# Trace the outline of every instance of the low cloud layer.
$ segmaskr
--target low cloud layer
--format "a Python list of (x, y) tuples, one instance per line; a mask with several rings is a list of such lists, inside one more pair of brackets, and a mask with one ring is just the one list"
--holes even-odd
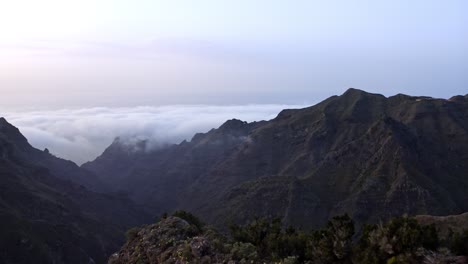
[(172, 106), (150, 107), (114, 108), (93, 108), (66, 110), (18, 112), (3, 113), (9, 122), (18, 127), (34, 147), (41, 149), (47, 148), (54, 154), (60, 157), (74, 161), (79, 164), (92, 160), (102, 153), (112, 142), (116, 137), (149, 139), (152, 143), (178, 143), (185, 139), (189, 141), (196, 132), (206, 132), (212, 128), (216, 128), (229, 119), (235, 118), (250, 122), (255, 121), (272, 119), (283, 109), (303, 107), (295, 105), (243, 105), (241, 106)]

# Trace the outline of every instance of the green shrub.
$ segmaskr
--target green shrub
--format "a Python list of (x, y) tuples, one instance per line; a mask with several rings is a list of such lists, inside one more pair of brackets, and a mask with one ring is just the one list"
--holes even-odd
[(418, 249), (423, 248), (430, 250), (435, 250), (439, 245), (439, 239), (436, 230), (434, 226), (421, 226), (414, 218), (402, 217), (391, 219), (387, 224), (379, 225), (367, 226), (363, 229), (363, 233), (355, 249), (355, 256), (359, 263), (404, 263), (414, 261), (417, 257), (415, 253)]
[(192, 214), (188, 212), (181, 210), (174, 212), (173, 215), (174, 217), (178, 217), (186, 221), (190, 224), (196, 226), (201, 232), (202, 228), (203, 230), (204, 224), (199, 218)]
[(454, 233), (452, 232), (449, 237), (449, 242), (448, 242), (450, 250), (455, 254), (458, 255), (468, 256), (468, 229), (460, 233)]
[(290, 256), (286, 258), (284, 258), (281, 262), (281, 264), (298, 264), (300, 263), (298, 257), (294, 256)]
[(137, 237), (138, 232), (142, 229), (141, 228), (135, 227), (133, 228), (132, 228), (126, 231), (125, 235), (128, 242), (129, 241), (130, 241)]
[(261, 258), (277, 262), (281, 262), (285, 258), (291, 256), (295, 256), (302, 262), (305, 258), (305, 251), (307, 243), (308, 235), (291, 227), (283, 229), (281, 220), (277, 218), (270, 220), (262, 218), (260, 219), (256, 219), (247, 225), (243, 226), (235, 225), (230, 225), (230, 232), (232, 239), (236, 242), (249, 243), (255, 246), (258, 253)]
[(307, 256), (311, 259), (318, 263), (325, 263), (340, 262), (350, 257), (352, 246), (352, 238), (354, 234), (354, 224), (351, 218), (347, 214), (342, 216), (337, 216), (328, 221), (325, 229), (319, 230), (313, 232), (312, 238), (309, 242), (307, 248)]
[(238, 242), (233, 244), (232, 248), (230, 253), (231, 253), (233, 259), (239, 261), (254, 261), (258, 260), (258, 255), (256, 249), (256, 247), (250, 243), (246, 243)]

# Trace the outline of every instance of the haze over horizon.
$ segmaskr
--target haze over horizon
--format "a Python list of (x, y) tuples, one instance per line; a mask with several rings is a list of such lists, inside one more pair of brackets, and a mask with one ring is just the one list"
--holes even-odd
[[(40, 148), (48, 147), (54, 154), (80, 163), (93, 159), (118, 135), (141, 136), (174, 143), (222, 124), (226, 119), (235, 118), (251, 121), (273, 118), (282, 108), (312, 105), (330, 96), (340, 94), (352, 87), (389, 96), (399, 93), (447, 98), (468, 92), (468, 17), (464, 15), (468, 9), (468, 2), (459, 0), (441, 1), (314, 1), (297, 0), (287, 4), (278, 0), (247, 1), (183, 0), (166, 1), (94, 0), (69, 1), (49, 0), (38, 1), (20, 0), (0, 2), (0, 114), (22, 130), (34, 146)], [(172, 135), (169, 139), (166, 131), (172, 129)]]
[(216, 1), (212, 0), (192, 1), (155, 1), (103, 0), (97, 1), (19, 0), (0, 3), (0, 103), (3, 108), (17, 109), (24, 108), (116, 107), (150, 105), (195, 104), (237, 105), (248, 104), (309, 104), (335, 94), (341, 94), (348, 86), (386, 95), (401, 93), (442, 97), (466, 93), (468, 85), (467, 67), (468, 57), (468, 19), (465, 15), (468, 5), (467, 1), (420, 1), (295, 1), (286, 5), (281, 1)]

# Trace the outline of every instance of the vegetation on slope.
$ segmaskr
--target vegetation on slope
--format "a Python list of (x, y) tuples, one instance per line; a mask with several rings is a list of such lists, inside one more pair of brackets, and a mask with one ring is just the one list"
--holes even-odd
[(272, 219), (258, 218), (245, 225), (229, 225), (229, 235), (223, 235), (208, 226), (202, 225), (200, 220), (188, 212), (179, 211), (173, 216), (165, 216), (157, 223), (132, 231), (125, 246), (108, 260), (110, 264), (137, 263), (296, 263), (393, 263), (466, 263), (468, 254), (468, 229), (445, 238), (440, 238), (435, 225), (420, 225), (415, 218), (403, 217), (394, 218), (385, 223), (376, 225), (366, 225), (359, 234), (356, 234), (353, 220), (347, 215), (337, 216), (329, 220), (326, 226), (317, 230), (306, 232), (290, 226), (285, 227), (280, 219)]

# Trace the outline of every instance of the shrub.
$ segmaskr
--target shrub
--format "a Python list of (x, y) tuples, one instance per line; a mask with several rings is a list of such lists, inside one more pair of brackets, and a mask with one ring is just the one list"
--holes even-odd
[(174, 217), (178, 217), (186, 221), (190, 224), (196, 226), (201, 232), (202, 228), (203, 230), (204, 224), (199, 218), (192, 214), (188, 212), (181, 210), (174, 212), (173, 215)]
[(132, 228), (126, 231), (125, 235), (127, 240), (128, 241), (132, 240), (136, 237), (138, 233), (141, 229), (142, 228), (135, 227), (133, 228)]
[(231, 250), (231, 254), (233, 259), (239, 261), (254, 261), (258, 260), (258, 255), (256, 249), (256, 247), (250, 243), (247, 243), (237, 242), (235, 243), (234, 243)]
[(367, 226), (363, 229), (363, 233), (355, 250), (357, 259), (359, 263), (406, 263), (417, 258), (416, 253), (418, 249), (423, 248), (430, 250), (436, 249), (439, 245), (439, 239), (436, 230), (434, 226), (421, 226), (415, 219), (406, 217), (399, 217), (391, 220), (384, 225), (379, 225)]
[(280, 262), (283, 264), (296, 264), (300, 263), (298, 257), (294, 256), (288, 256), (290, 257), (285, 258)]
[(328, 221), (325, 229), (319, 230), (314, 232), (311, 240), (308, 244), (307, 255), (309, 258), (314, 260), (318, 263), (325, 263), (338, 262), (349, 258), (351, 251), (352, 238), (354, 234), (354, 224), (351, 218), (347, 214), (342, 216), (337, 216)]
[(449, 237), (449, 247), (450, 249), (454, 254), (466, 256), (468, 255), (468, 229), (467, 229), (460, 233), (454, 233), (452, 232)]

